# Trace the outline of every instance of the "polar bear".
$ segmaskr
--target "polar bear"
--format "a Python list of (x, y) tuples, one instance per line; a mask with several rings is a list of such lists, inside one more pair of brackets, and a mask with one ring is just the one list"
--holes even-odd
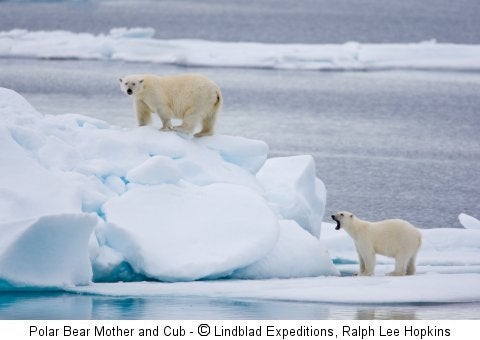
[(399, 276), (416, 274), (415, 261), (417, 253), (421, 245), (421, 235), (420, 231), (407, 221), (399, 219), (392, 219), (375, 222), (370, 222), (359, 219), (350, 212), (342, 211), (331, 216), (333, 220), (337, 222), (336, 230), (342, 228), (353, 238), (359, 258), (360, 268), (358, 275), (367, 276), (373, 276), (377, 254), (395, 258), (395, 268), (393, 272), (386, 274), (388, 275)]
[[(201, 122), (201, 130), (194, 135), (198, 137), (212, 135), (214, 131), (214, 127), (222, 102), (222, 97), (219, 87), (212, 81), (203, 75), (195, 74), (187, 74), (163, 77), (147, 74), (143, 75), (133, 74), (119, 79), (122, 91), (128, 95), (132, 95), (134, 100), (134, 108), (136, 112), (138, 123), (141, 126), (150, 124), (151, 118), (151, 113), (155, 112), (159, 115), (163, 125), (162, 131), (172, 130), (189, 134), (193, 133), (197, 125)], [(171, 119), (182, 119), (182, 124), (178, 126), (172, 126)]]

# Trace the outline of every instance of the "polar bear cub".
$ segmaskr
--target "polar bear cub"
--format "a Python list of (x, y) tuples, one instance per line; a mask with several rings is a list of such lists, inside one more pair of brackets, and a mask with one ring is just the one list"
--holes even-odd
[(360, 268), (358, 275), (369, 276), (374, 274), (376, 259), (376, 254), (382, 255), (395, 258), (395, 270), (387, 275), (399, 276), (415, 274), (416, 269), (415, 264), (416, 256), (421, 244), (421, 235), (420, 231), (407, 221), (399, 219), (392, 219), (375, 222), (370, 222), (359, 219), (350, 212), (342, 211), (331, 216), (333, 220), (337, 222), (336, 230), (342, 228), (353, 238), (359, 258)]
[[(201, 123), (201, 130), (194, 136), (199, 137), (213, 134), (215, 124), (222, 102), (222, 97), (219, 87), (212, 81), (203, 75), (193, 74), (187, 74), (163, 77), (147, 74), (143, 75), (133, 74), (119, 79), (122, 91), (128, 95), (132, 96), (139, 126), (148, 125), (151, 120), (151, 114), (154, 112), (158, 114), (163, 124), (162, 131), (172, 130), (189, 134), (193, 133), (196, 127)], [(182, 124), (178, 126), (172, 126), (171, 119), (182, 119)]]

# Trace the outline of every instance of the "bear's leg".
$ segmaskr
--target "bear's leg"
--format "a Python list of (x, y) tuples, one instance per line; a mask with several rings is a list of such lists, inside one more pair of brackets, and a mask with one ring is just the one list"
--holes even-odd
[(196, 115), (191, 114), (185, 116), (181, 125), (172, 127), (172, 131), (173, 130), (177, 132), (189, 134), (193, 133), (195, 126), (197, 122), (197, 118)]
[(134, 105), (137, 117), (137, 121), (139, 126), (144, 126), (150, 124), (151, 120), (151, 111), (150, 109), (143, 101), (139, 100), (135, 100)]
[(359, 273), (358, 275), (361, 276), (370, 276), (374, 274), (376, 259), (375, 253), (371, 251), (366, 251), (361, 253), (361, 256), (363, 259), (365, 269), (364, 271)]
[(160, 117), (162, 122), (162, 129), (161, 127), (160, 131), (171, 131), (172, 127), (171, 122), (171, 120), (167, 118), (164, 118)]
[(416, 271), (416, 254), (410, 258), (410, 259), (407, 266), (406, 275), (414, 275)]
[(167, 106), (159, 106), (156, 111), (162, 123), (162, 127), (159, 131), (171, 131), (172, 129), (171, 119), (174, 115), (173, 111)]
[(210, 113), (205, 116), (204, 117), (202, 121), (202, 130), (194, 135), (196, 137), (208, 136), (213, 135), (213, 131), (216, 120), (216, 112), (211, 112), (213, 113)]
[(408, 259), (403, 254), (402, 256), (398, 256), (394, 259), (396, 259), (395, 264), (395, 268), (393, 272), (387, 273), (387, 275), (392, 276), (402, 276), (406, 274)]
[(360, 253), (357, 250), (357, 253), (359, 261), (359, 265), (360, 269), (358, 273), (354, 275), (364, 275), (365, 271), (365, 263)]

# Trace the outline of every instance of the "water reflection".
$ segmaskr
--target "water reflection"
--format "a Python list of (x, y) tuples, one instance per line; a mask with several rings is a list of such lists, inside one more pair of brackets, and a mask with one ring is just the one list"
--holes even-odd
[(417, 319), (415, 310), (403, 307), (401, 310), (394, 308), (388, 309), (384, 308), (378, 309), (380, 308), (360, 308), (357, 310), (355, 319), (360, 320), (413, 320)]
[(133, 297), (121, 298), (60, 293), (0, 292), (0, 319), (184, 319), (271, 319), (275, 320), (290, 319), (351, 319), (368, 320), (377, 319), (386, 320), (393, 319), (397, 320), (414, 319), (480, 319), (480, 303), (450, 304), (416, 305), (358, 305), (294, 302), (259, 300), (216, 299), (197, 297)]

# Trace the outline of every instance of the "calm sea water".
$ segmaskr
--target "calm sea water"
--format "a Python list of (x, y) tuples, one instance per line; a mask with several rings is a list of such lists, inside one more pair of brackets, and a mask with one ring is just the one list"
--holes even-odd
[(0, 31), (15, 28), (25, 28), (33, 30), (67, 30), (77, 32), (106, 33), (113, 27), (153, 27), (156, 31), (156, 37), (165, 39), (188, 38), (227, 41), (252, 41), (282, 43), (341, 43), (352, 41), (376, 43), (395, 42), (416, 42), (434, 39), (440, 42), (467, 43), (480, 43), (480, 23), (478, 19), (480, 12), (480, 2), (476, 0), (446, 0), (425, 1), (411, 0), (396, 1), (392, 0), (304, 0), (300, 1), (282, 0), (243, 0), (239, 1), (221, 0), (140, 1), (130, 0), (76, 1), (2, 1), (0, 7)]
[(214, 319), (220, 320), (235, 319), (292, 320), (313, 319), (319, 320), (330, 319), (380, 319), (384, 320), (419, 319), (425, 320), (438, 319), (480, 319), (480, 303), (392, 305), (360, 305), (311, 303), (253, 300), (223, 299), (180, 297), (119, 298), (61, 293), (1, 293), (0, 295), (0, 319), (69, 319), (76, 320), (93, 319), (98, 320), (119, 319), (123, 320), (130, 319)]

